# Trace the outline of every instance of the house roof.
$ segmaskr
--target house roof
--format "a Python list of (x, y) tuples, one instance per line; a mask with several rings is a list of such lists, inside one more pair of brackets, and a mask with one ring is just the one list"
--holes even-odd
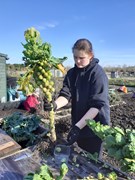
[(7, 54), (0, 53), (0, 57), (4, 57), (7, 61), (9, 59)]

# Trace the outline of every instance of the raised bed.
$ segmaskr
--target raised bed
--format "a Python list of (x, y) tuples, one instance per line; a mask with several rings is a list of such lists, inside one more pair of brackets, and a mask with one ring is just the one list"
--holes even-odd
[(6, 132), (1, 129), (0, 130), (0, 158), (11, 154), (15, 152), (20, 150), (21, 148), (21, 146), (8, 135), (7, 136)]

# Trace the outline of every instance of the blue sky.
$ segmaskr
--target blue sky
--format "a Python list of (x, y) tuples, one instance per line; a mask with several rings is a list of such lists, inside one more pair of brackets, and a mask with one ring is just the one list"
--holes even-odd
[(92, 42), (94, 51), (95, 57), (99, 58), (101, 66), (112, 66), (135, 65), (135, 0), (47, 0), (25, 0), (21, 1), (17, 0), (2, 0), (0, 4), (0, 52), (8, 55), (9, 59), (6, 63), (23, 63), (22, 59), (23, 53), (22, 55), (23, 48), (21, 42), (25, 43), (24, 32), (27, 28), (31, 27), (35, 27), (40, 32), (43, 42), (47, 42), (51, 43), (52, 47), (52, 55), (56, 57), (62, 57), (67, 56), (69, 60), (66, 60), (64, 64), (70, 66), (74, 65), (72, 54), (72, 47), (75, 41), (80, 38), (88, 38)]

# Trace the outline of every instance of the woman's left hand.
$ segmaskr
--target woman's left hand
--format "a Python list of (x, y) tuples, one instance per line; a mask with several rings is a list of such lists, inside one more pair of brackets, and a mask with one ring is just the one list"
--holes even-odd
[(70, 130), (70, 131), (68, 135), (67, 140), (68, 141), (67, 145), (71, 145), (75, 142), (76, 142), (79, 136), (80, 132), (81, 131), (79, 127), (75, 126)]

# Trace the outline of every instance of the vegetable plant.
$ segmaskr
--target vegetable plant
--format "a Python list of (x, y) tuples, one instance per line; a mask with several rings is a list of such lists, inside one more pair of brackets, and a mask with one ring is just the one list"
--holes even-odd
[[(33, 27), (27, 29), (24, 33), (26, 44), (22, 43), (23, 47), (24, 47), (23, 54), (23, 59), (27, 68), (27, 72), (25, 73), (23, 77), (18, 78), (18, 83), (20, 86), (20, 90), (22, 90), (26, 95), (34, 92), (35, 88), (40, 88), (43, 93), (45, 98), (48, 102), (52, 103), (53, 96), (55, 91), (54, 84), (52, 80), (52, 74), (51, 70), (54, 68), (60, 70), (63, 74), (67, 73), (63, 65), (63, 61), (67, 59), (66, 57), (60, 58), (56, 58), (52, 56), (51, 51), (51, 46), (48, 42), (43, 43), (40, 37), (40, 33)], [(50, 125), (51, 139), (53, 142), (56, 141), (56, 137), (54, 121), (54, 112), (53, 110), (49, 112)]]
[(99, 122), (97, 122), (93, 120), (87, 120), (87, 124), (97, 136), (103, 140), (105, 148), (110, 156), (113, 157), (119, 161), (120, 163), (121, 170), (128, 172), (135, 172), (135, 130), (126, 129), (125, 131), (118, 127), (113, 127), (106, 125), (104, 125)]
[(39, 171), (37, 171), (34, 173), (30, 173), (24, 177), (24, 180), (62, 180), (64, 178), (68, 171), (68, 166), (64, 163), (63, 163), (60, 168), (60, 172), (59, 175), (55, 176), (54, 176), (52, 172), (46, 164), (41, 166)]
[(41, 122), (39, 117), (35, 115), (27, 116), (23, 116), (23, 114), (21, 113), (16, 112), (9, 116), (4, 118), (3, 124), (2, 125), (2, 129), (6, 131), (8, 135), (9, 135), (17, 142), (21, 142), (27, 140), (29, 144), (34, 142), (33, 141), (37, 138), (33, 131), (36, 130), (38, 126), (39, 128), (39, 123)]
[(112, 173), (109, 173), (105, 176), (104, 174), (100, 173), (97, 174), (97, 178), (96, 178), (92, 176), (85, 177), (83, 180), (117, 180), (118, 178), (115, 172), (110, 172)]
[(114, 91), (109, 91), (109, 97), (110, 105), (114, 105), (121, 102), (122, 101), (121, 97), (118, 92)]

